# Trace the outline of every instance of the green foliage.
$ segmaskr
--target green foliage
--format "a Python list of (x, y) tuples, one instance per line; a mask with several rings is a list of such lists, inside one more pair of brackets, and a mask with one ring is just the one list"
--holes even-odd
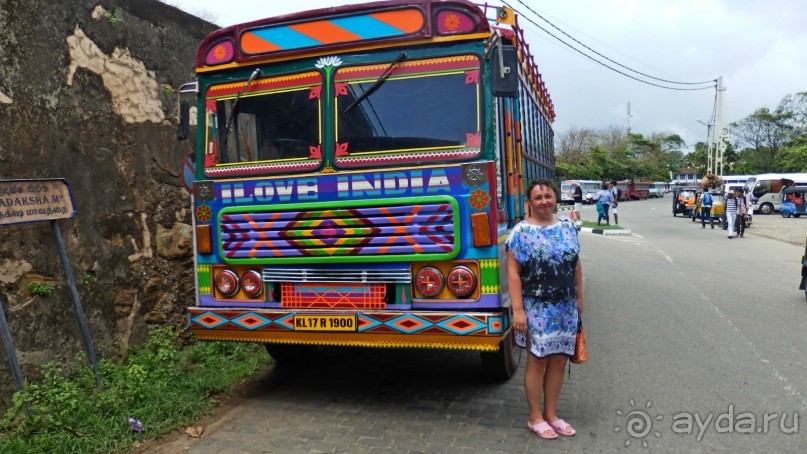
[(27, 288), (32, 295), (37, 296), (48, 296), (52, 294), (54, 287), (52, 284), (45, 282), (32, 282), (27, 285)]
[(119, 12), (115, 9), (111, 9), (107, 17), (109, 22), (113, 24), (116, 24), (122, 22), (123, 20)]
[(807, 172), (807, 134), (799, 139), (796, 143), (789, 147), (782, 149), (780, 153), (780, 168), (782, 172), (795, 172), (799, 173), (803, 172)]
[(62, 87), (58, 89), (59, 95), (66, 97), (70, 97), (72, 94), (72, 93), (68, 87)]
[(732, 168), (735, 173), (795, 172), (805, 169), (802, 150), (807, 138), (807, 92), (787, 94), (773, 111), (765, 107), (757, 109), (751, 114), (738, 121), (731, 123), (732, 134), (744, 148), (733, 156), (736, 160), (732, 162), (731, 157), (724, 155), (724, 159)]
[[(178, 333), (168, 328), (151, 330), (146, 344), (132, 349), (126, 361), (116, 362), (105, 359), (98, 362), (103, 384), (101, 389), (96, 388), (93, 371), (89, 365), (80, 367), (68, 374), (53, 362), (43, 366), (41, 382), (27, 383), (23, 392), (15, 393), (12, 404), (0, 421), (0, 452), (52, 453), (71, 452), (127, 452), (138, 439), (155, 437), (191, 423), (217, 403), (215, 396), (227, 390), (270, 362), (261, 344), (209, 342), (195, 342), (183, 349), (178, 348)], [(128, 416), (137, 417), (144, 423), (147, 433), (134, 434), (127, 421)]]
[[(607, 225), (603, 223), (601, 225), (597, 225), (597, 222), (584, 220), (583, 219), (581, 227), (586, 228), (594, 228), (604, 230), (623, 230), (623, 227), (616, 224)], [(609, 214), (612, 219), (614, 217)]]
[(607, 181), (612, 180), (646, 180), (651, 181), (668, 180), (670, 171), (676, 172), (680, 169), (683, 154), (680, 148), (686, 145), (679, 135), (669, 134), (654, 134), (648, 137), (635, 133), (629, 134), (617, 128), (611, 129), (599, 131), (584, 129), (573, 129), (559, 138), (559, 152), (556, 159), (556, 173), (564, 178), (575, 178)]
[(91, 283), (95, 278), (95, 273), (89, 272), (85, 272), (82, 277), (82, 282), (86, 285)]
[(164, 84), (160, 85), (160, 93), (162, 93), (163, 97), (163, 98), (167, 98), (170, 99), (174, 94), (174, 88), (171, 86), (167, 84)]

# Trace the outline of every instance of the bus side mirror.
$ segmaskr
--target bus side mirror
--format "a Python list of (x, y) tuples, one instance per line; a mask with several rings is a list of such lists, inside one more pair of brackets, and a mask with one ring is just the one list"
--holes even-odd
[(177, 129), (177, 140), (183, 140), (187, 139), (189, 132), (190, 110), (190, 106), (187, 101), (183, 101), (180, 103), (179, 116), (179, 123)]
[(491, 87), (493, 95), (499, 97), (516, 98), (518, 95), (518, 59), (516, 49), (512, 46), (507, 46), (500, 44), (492, 51), (491, 62)]

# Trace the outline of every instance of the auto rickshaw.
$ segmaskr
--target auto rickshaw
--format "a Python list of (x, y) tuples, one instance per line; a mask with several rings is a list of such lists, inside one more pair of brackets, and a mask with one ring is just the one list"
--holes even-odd
[[(709, 192), (712, 196), (712, 207), (710, 213), (711, 222), (714, 222), (723, 229), (727, 229), (728, 225), (725, 213), (725, 196), (721, 190), (709, 190)], [(696, 208), (693, 210), (692, 221), (696, 222), (702, 217), (701, 212), (701, 207), (703, 192), (697, 196)]]
[(694, 188), (679, 188), (674, 191), (672, 199), (673, 199), (673, 215), (682, 214), (685, 216), (692, 216), (695, 208), (697, 197), (697, 190)]
[(782, 190), (782, 197), (780, 207), (780, 213), (785, 218), (793, 217), (798, 218), (803, 214), (807, 214), (807, 207), (805, 207), (805, 198), (807, 198), (807, 187), (788, 187), (783, 189)]

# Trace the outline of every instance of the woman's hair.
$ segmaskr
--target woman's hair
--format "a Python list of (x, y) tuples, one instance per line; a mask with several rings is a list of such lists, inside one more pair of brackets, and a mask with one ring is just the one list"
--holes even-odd
[(601, 190), (606, 190), (608, 189), (608, 185), (606, 183), (602, 183), (601, 186)]
[(555, 195), (556, 200), (559, 200), (560, 197), (558, 189), (555, 185), (553, 181), (549, 179), (537, 179), (539, 180), (534, 180), (530, 183), (525, 192), (525, 196), (526, 196), (528, 200), (532, 191), (535, 187), (543, 187), (551, 189)]

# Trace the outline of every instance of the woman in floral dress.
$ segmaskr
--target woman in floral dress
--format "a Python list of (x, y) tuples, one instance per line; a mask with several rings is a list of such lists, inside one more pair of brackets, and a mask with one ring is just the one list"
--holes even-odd
[[(574, 354), (579, 315), (582, 311), (582, 272), (579, 256), (580, 247), (574, 222), (556, 217), (557, 190), (551, 180), (536, 180), (526, 190), (528, 216), (514, 227), (506, 242), (508, 249), (507, 262), (508, 286), (513, 312), (516, 341), (520, 346), (529, 350), (524, 382), (530, 412), (528, 427), (541, 438), (554, 439), (559, 435), (572, 436), (576, 431), (556, 414), (556, 406), (564, 378), (564, 369), (568, 357)], [(542, 393), (544, 397), (544, 410), (540, 408)]]

